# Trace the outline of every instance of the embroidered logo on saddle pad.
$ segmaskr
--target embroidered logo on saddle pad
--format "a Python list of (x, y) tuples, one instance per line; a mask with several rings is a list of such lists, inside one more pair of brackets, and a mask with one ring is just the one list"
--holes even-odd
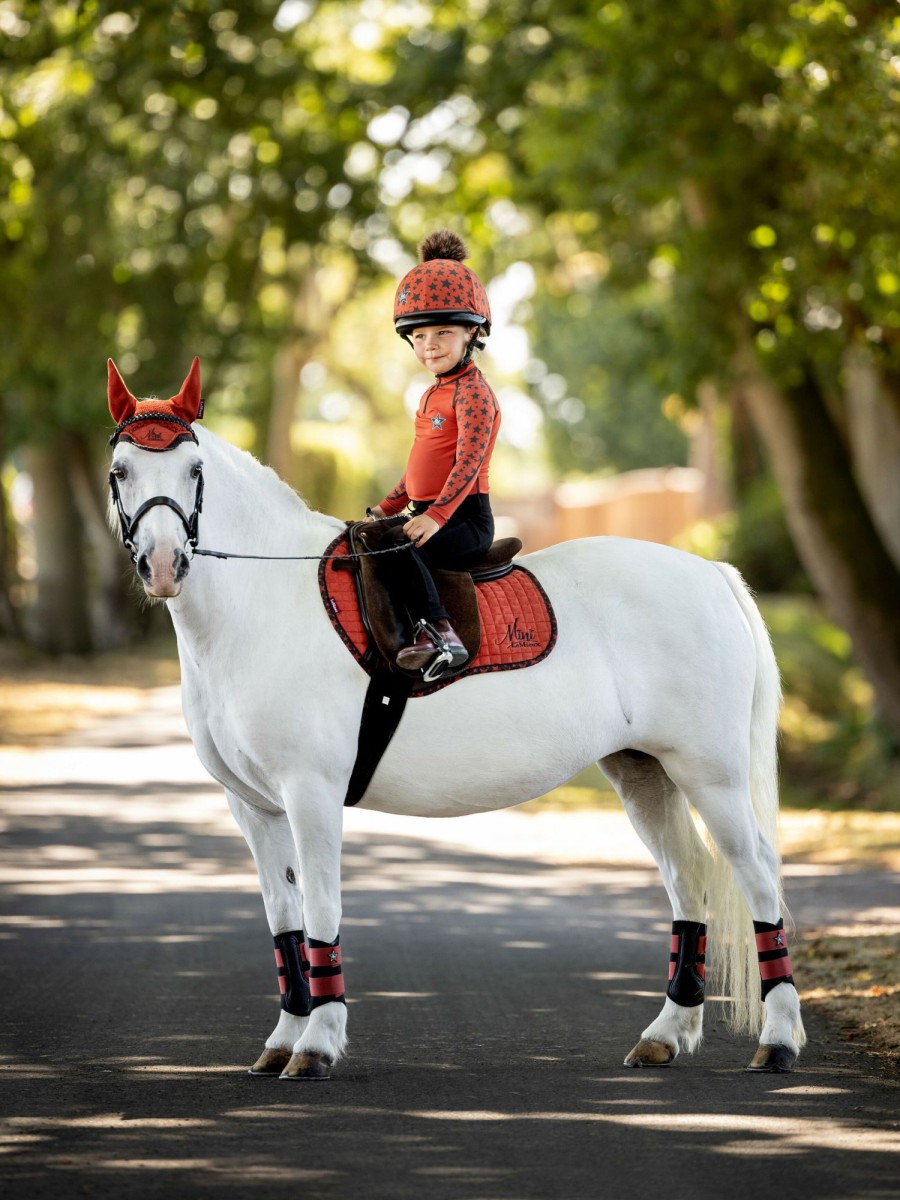
[[(414, 697), (431, 694), (467, 676), (523, 668), (539, 662), (551, 652), (557, 640), (556, 619), (549, 598), (538, 580), (523, 566), (515, 565), (507, 575), (475, 585), (481, 629), (479, 650), (462, 669), (451, 677), (431, 683), (414, 684), (410, 694)], [(370, 674), (369, 637), (361, 615), (354, 574), (334, 559), (323, 559), (319, 568), (319, 584), (324, 605), (334, 627), (353, 656)], [(349, 550), (347, 534), (342, 534), (325, 550), (327, 555), (345, 556)]]

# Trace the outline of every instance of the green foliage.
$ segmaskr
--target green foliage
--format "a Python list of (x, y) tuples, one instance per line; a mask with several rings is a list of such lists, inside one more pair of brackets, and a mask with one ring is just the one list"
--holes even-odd
[(659, 303), (649, 287), (620, 298), (601, 285), (563, 297), (545, 293), (533, 303), (534, 352), (538, 359), (554, 366), (554, 375), (536, 380), (532, 391), (545, 412), (548, 447), (559, 471), (625, 471), (650, 466), (685, 465), (688, 440), (679, 425), (663, 416), (661, 399), (671, 390), (666, 357), (667, 340)]
[(787, 526), (782, 500), (776, 484), (768, 473), (762, 473), (752, 482), (740, 500), (733, 531), (728, 541), (725, 557), (739, 569), (754, 590), (767, 593), (781, 592), (798, 593), (811, 591), (810, 582), (799, 560)]
[[(891, 5), (849, 5), (836, 0), (763, 1), (610, 3), (587, 8), (577, 0), (489, 0), (440, 6), (444, 21), (457, 20), (466, 51), (454, 92), (477, 105), (486, 142), (480, 161), (499, 153), (507, 163), (503, 190), (533, 222), (518, 244), (536, 261), (565, 263), (579, 250), (603, 257), (609, 285), (621, 295), (653, 281), (665, 283), (669, 302), (668, 338), (671, 369), (693, 381), (722, 372), (738, 340), (751, 338), (770, 369), (788, 381), (809, 362), (834, 376), (847, 343), (858, 342), (872, 349), (884, 374), (900, 372), (900, 237), (894, 200), (900, 180), (900, 54), (900, 21)], [(465, 174), (471, 182), (479, 176), (467, 146)], [(452, 102), (438, 90), (419, 106)], [(489, 225), (497, 186), (484, 193)], [(421, 48), (434, 66), (442, 48)]]
[(872, 691), (853, 660), (849, 637), (823, 615), (821, 607), (813, 598), (765, 597), (759, 602), (770, 630), (783, 681), (785, 697), (781, 723), (782, 735), (781, 755), (785, 789), (789, 802), (826, 808), (857, 806), (878, 809), (900, 809), (900, 751), (895, 736), (881, 724), (874, 709)]
[[(264, 453), (272, 407), (296, 397), (272, 366), (286, 348), (304, 383), (299, 420), (271, 423), (300, 450), (294, 482), (316, 502), (358, 504), (377, 483), (393, 483), (409, 433), (399, 402), (412, 375), (386, 323), (390, 288), (380, 283), (410, 264), (412, 243), (444, 222), (467, 233), (475, 268), (489, 279), (520, 259), (534, 267), (532, 394), (544, 405), (555, 469), (594, 472), (685, 460), (683, 417), (701, 381), (713, 379), (727, 395), (736, 351), (750, 349), (791, 403), (801, 381), (818, 380), (841, 426), (846, 352), (863, 348), (874, 362), (886, 403), (900, 403), (900, 234), (895, 204), (900, 176), (900, 21), (893, 6), (826, 0), (652, 0), (585, 5), (577, 0), (418, 0), (414, 6), (359, 0), (193, 0), (184, 4), (4, 0), (0, 6), (0, 399), (7, 445), (107, 425), (102, 362), (112, 352), (137, 393), (178, 387), (192, 353), (202, 356), (210, 419)], [(794, 584), (796, 572), (771, 484), (744, 494), (726, 549), (758, 586)], [(355, 441), (337, 433), (342, 405), (355, 429)]]
[(737, 509), (727, 512), (716, 518), (696, 523), (677, 540), (679, 547), (711, 560), (726, 561), (736, 566), (754, 592), (803, 594), (811, 591), (811, 584), (799, 560), (787, 526), (782, 500), (776, 485), (768, 474), (762, 472), (749, 486), (739, 500)]
[(384, 55), (354, 53), (345, 35), (352, 5), (308, 4), (309, 20), (285, 29), (276, 0), (261, 0), (232, 9), (208, 0), (186, 5), (145, 4), (113, 12), (104, 5), (5, 3), (4, 56), (0, 66), (0, 250), (0, 310), (17, 315), (4, 331), (0, 360), (11, 438), (38, 437), (48, 423), (96, 428), (103, 419), (103, 360), (112, 352), (138, 392), (179, 384), (192, 352), (199, 353), (209, 367), (253, 361), (258, 344), (273, 344), (296, 330), (295, 293), (309, 274), (346, 250), (353, 220), (369, 216), (379, 200), (371, 181), (348, 174), (349, 151), (363, 136), (371, 110), (372, 77), (391, 74)]

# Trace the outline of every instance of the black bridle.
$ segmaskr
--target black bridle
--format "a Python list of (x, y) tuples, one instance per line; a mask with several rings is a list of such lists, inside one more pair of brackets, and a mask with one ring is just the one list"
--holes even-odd
[[(130, 554), (133, 563), (137, 564), (137, 552), (134, 542), (138, 524), (148, 511), (157, 506), (169, 507), (177, 514), (186, 532), (189, 545), (195, 552), (198, 539), (199, 516), (202, 509), (204, 483), (202, 473), (198, 470), (193, 512), (188, 516), (174, 498), (166, 496), (155, 496), (142, 503), (132, 517), (125, 510), (114, 471), (110, 471), (108, 479), (111, 495), (119, 520), (123, 543)], [(150, 412), (131, 415), (119, 423), (109, 439), (109, 444), (115, 446), (123, 433), (133, 424), (158, 421), (176, 425), (186, 431), (176, 440), (183, 441), (187, 437), (199, 444), (195, 433), (190, 424), (175, 414), (163, 411)], [(163, 448), (153, 448), (155, 452), (171, 449), (177, 443), (173, 442)]]
[(204, 484), (202, 472), (198, 473), (193, 512), (188, 516), (176, 500), (168, 496), (155, 496), (142, 503), (132, 517), (124, 509), (115, 473), (109, 472), (109, 485), (112, 498), (119, 519), (123, 543), (130, 554), (133, 563), (137, 563), (137, 552), (134, 542), (138, 524), (148, 511), (157, 506), (165, 506), (173, 510), (181, 521), (187, 535), (187, 539), (193, 553), (205, 553), (197, 550), (199, 517), (202, 507)]

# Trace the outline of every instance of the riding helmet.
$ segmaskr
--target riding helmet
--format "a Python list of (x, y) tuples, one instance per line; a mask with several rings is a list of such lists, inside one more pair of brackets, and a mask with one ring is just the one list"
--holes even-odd
[(467, 248), (459, 236), (447, 229), (430, 234), (420, 246), (421, 262), (404, 277), (396, 292), (394, 306), (394, 322), (397, 333), (408, 339), (409, 332), (418, 327), (445, 324), (476, 326), (483, 335), (490, 334), (491, 318), (490, 307), (485, 289), (477, 276), (463, 261), (467, 256)]

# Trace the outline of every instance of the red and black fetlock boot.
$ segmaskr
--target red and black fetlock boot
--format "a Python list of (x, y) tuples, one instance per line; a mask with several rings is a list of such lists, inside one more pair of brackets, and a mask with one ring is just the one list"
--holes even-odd
[(758, 955), (761, 984), (761, 999), (764, 1001), (772, 989), (780, 983), (794, 983), (784, 927), (783, 917), (776, 925), (757, 921), (753, 922)]

